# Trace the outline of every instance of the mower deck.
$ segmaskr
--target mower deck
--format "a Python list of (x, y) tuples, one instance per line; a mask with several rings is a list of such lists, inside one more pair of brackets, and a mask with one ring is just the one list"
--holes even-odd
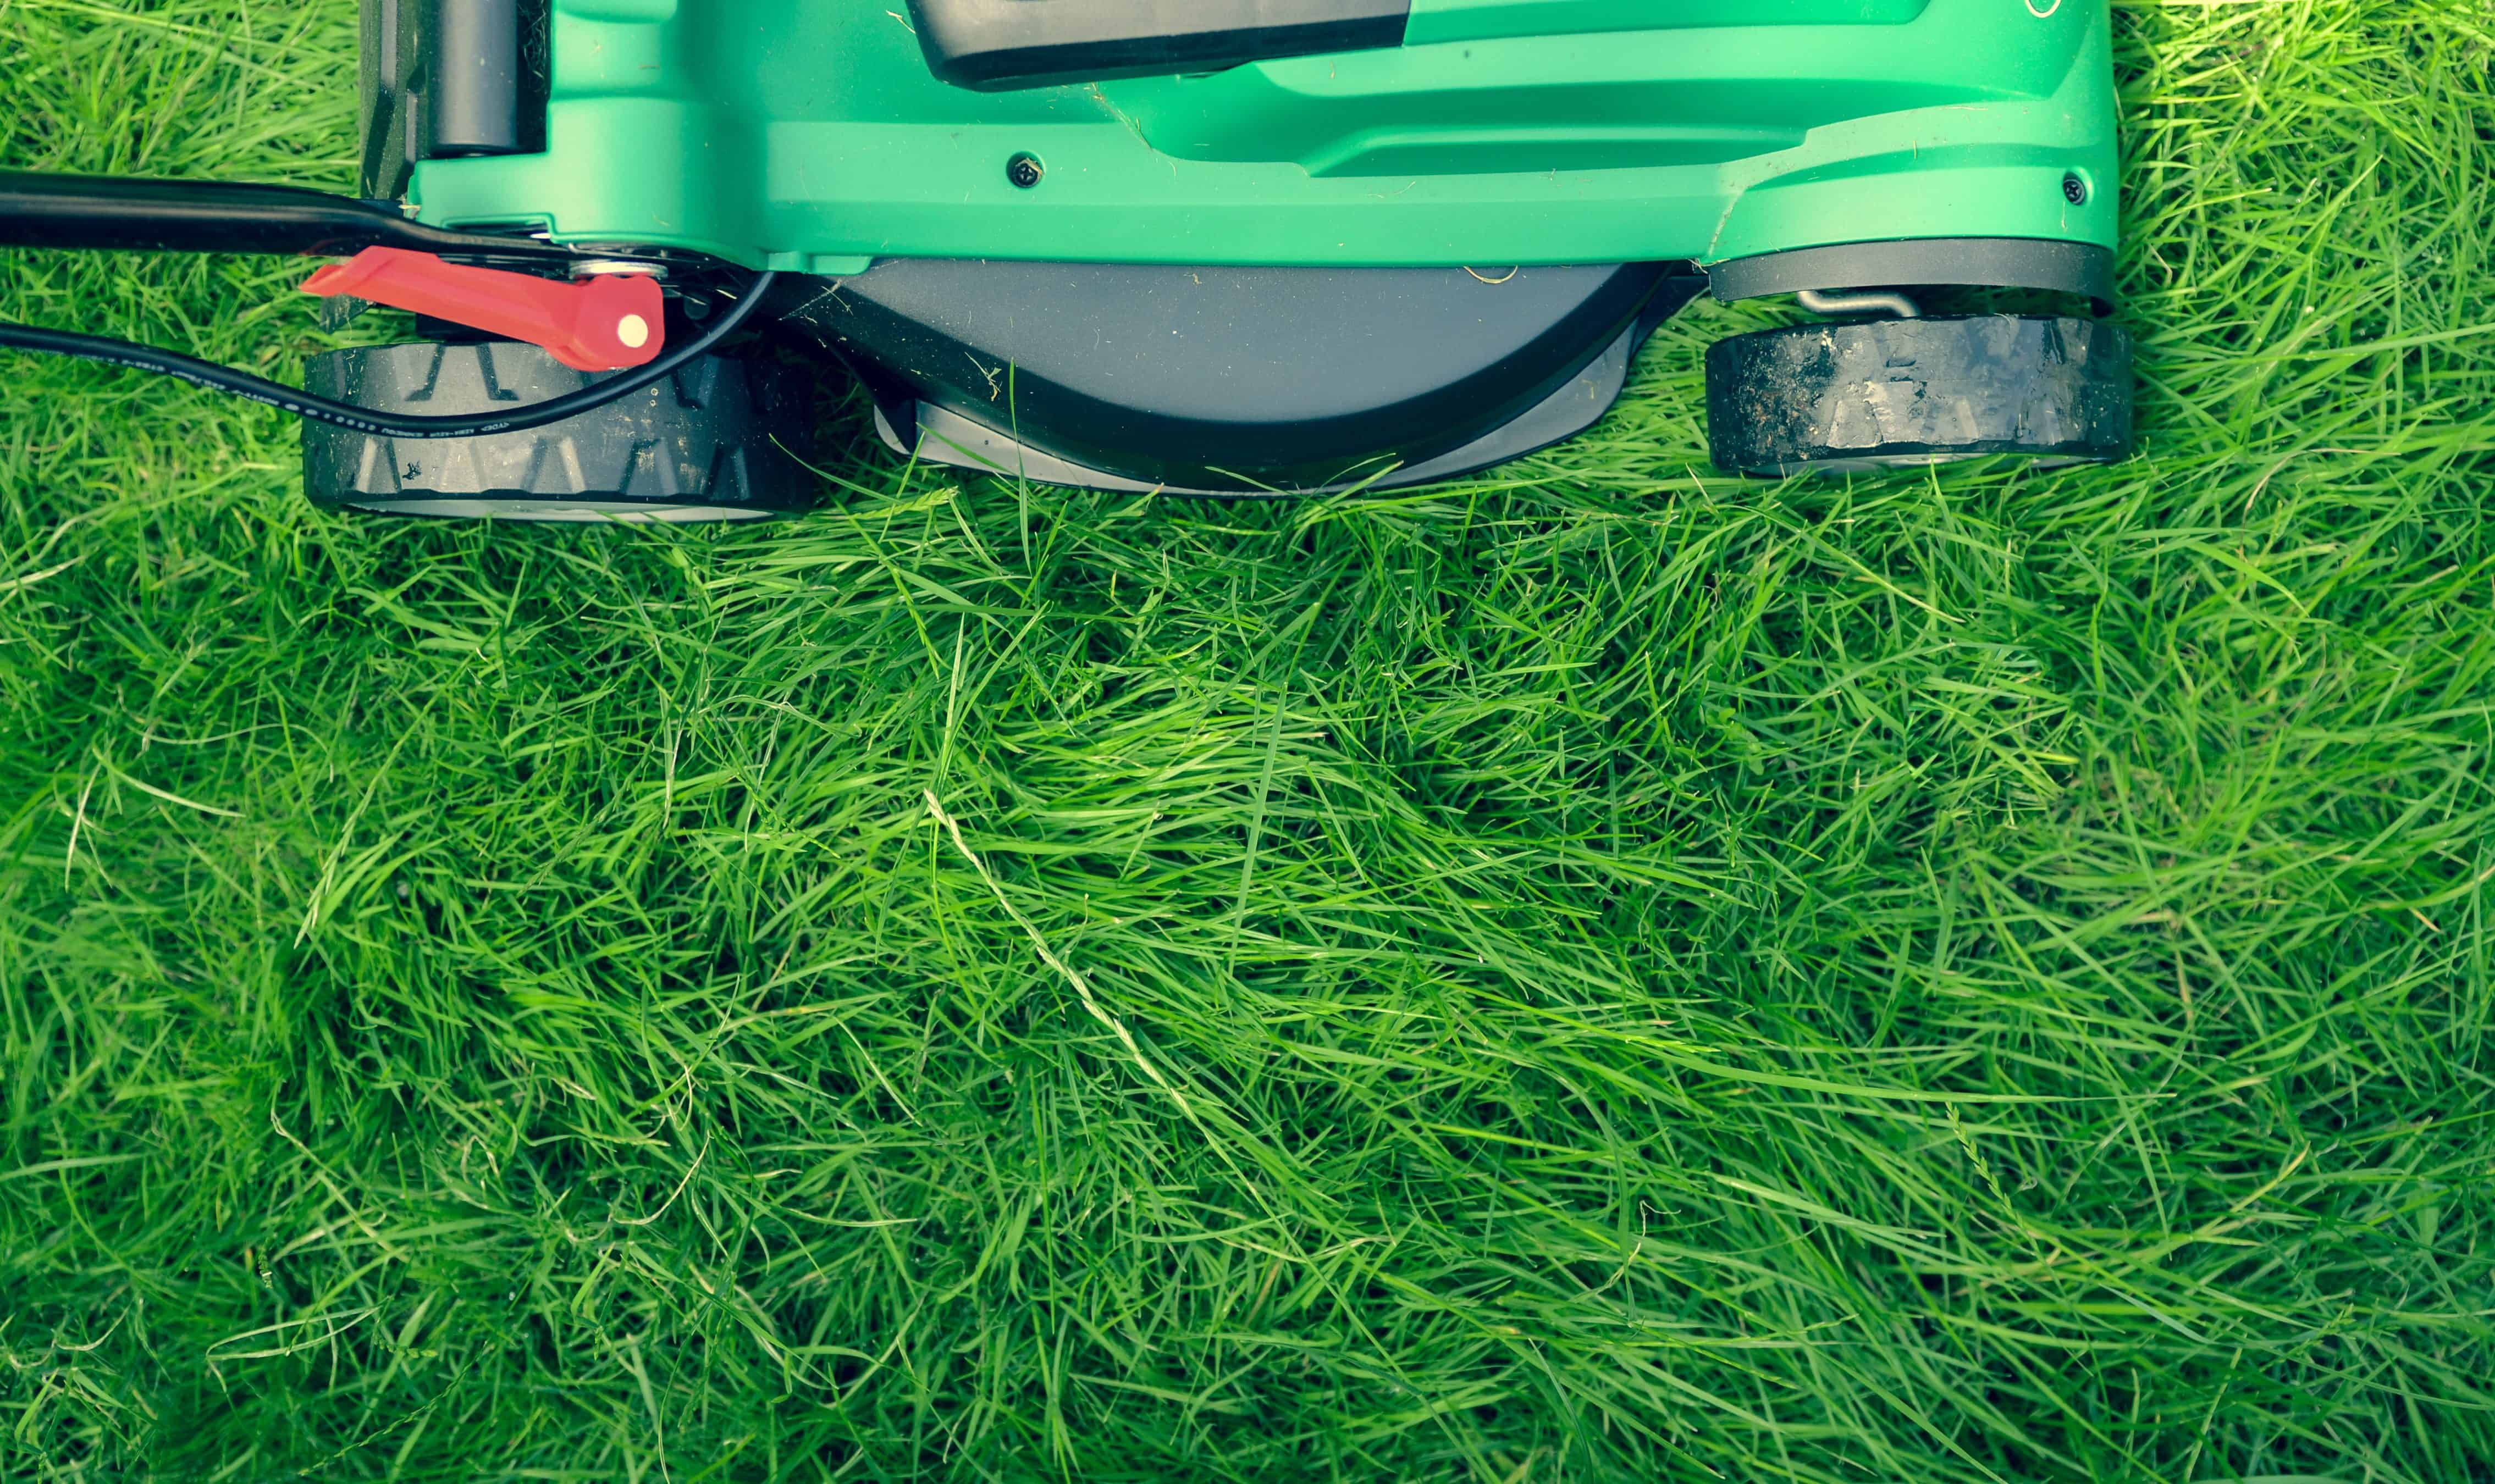
[[(840, 276), (887, 257), (1402, 268), (1723, 259), (1834, 243), (1926, 237), (2022, 238), (2113, 245), (2114, 122), (2103, 7), (2063, 0), (1412, 0), (1402, 45), (1265, 61), (1201, 76), (1121, 78), (1011, 92), (976, 92), (937, 76), (911, 20), (948, 0), (552, 0), (541, 72), (527, 79), (518, 153), (408, 161), (406, 115), (431, 106), (423, 94), (375, 81), (368, 195), (392, 196), (403, 182), (427, 224), (459, 227), (540, 226), (561, 240), (676, 247), (753, 265)], [(1015, 0), (1031, 13), (1086, 9), (1063, 0)]]

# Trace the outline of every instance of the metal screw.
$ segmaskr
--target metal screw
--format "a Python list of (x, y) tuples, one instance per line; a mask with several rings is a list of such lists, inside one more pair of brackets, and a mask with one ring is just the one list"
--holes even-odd
[(1017, 188), (1028, 190), (1039, 184), (1044, 174), (1044, 166), (1036, 156), (1027, 152), (1014, 155), (1008, 162), (1006, 169), (1007, 179)]
[(2089, 197), (2085, 182), (2076, 173), (2066, 173), (2062, 182), (2062, 192), (2067, 201), (2073, 206), (2083, 205)]

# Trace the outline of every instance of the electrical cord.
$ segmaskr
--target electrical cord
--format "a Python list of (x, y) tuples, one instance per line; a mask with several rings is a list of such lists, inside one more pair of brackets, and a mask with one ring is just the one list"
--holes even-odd
[(422, 439), (480, 437), (532, 430), (601, 409), (656, 383), (722, 343), (755, 314), (778, 275), (763, 270), (747, 285), (741, 297), (697, 338), (647, 364), (572, 393), (500, 412), (463, 416), (417, 416), (357, 407), (180, 353), (105, 337), (0, 322), (0, 348), (62, 355), (163, 375), (286, 411), (300, 417), (377, 437)]

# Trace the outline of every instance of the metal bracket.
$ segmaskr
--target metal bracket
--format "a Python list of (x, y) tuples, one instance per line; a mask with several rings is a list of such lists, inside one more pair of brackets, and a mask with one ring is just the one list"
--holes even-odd
[(2112, 256), (2106, 248), (2069, 241), (2015, 238), (1943, 238), (1889, 240), (1806, 248), (1727, 260), (1708, 265), (1710, 293), (1724, 302), (1814, 290), (1950, 286), (2033, 288), (2085, 295), (2102, 315), (2110, 314), (2113, 305)]

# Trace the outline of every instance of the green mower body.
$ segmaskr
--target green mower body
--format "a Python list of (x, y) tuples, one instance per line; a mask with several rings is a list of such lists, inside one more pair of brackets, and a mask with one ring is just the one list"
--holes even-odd
[[(665, 275), (673, 335), (687, 334), (735, 275), (769, 270), (772, 332), (873, 391), (878, 433), (903, 453), (1076, 487), (1245, 496), (1409, 484), (1484, 469), (1584, 430), (1613, 403), (1648, 332), (1692, 297), (1791, 295), (1837, 321), (1731, 338), (1710, 353), (1709, 414), (1716, 463), (1746, 473), (1891, 467), (1998, 453), (2072, 461), (2119, 457), (2130, 439), (2129, 344), (2110, 313), (2116, 128), (2108, 0), (364, 0), (364, 190), (434, 230), (572, 250), (571, 271)], [(377, 510), (760, 513), (803, 501), (787, 460), (747, 439), (734, 480), (711, 466), (647, 469), (634, 449), (679, 444), (686, 409), (658, 393), (643, 413), (429, 452), (335, 430), (311, 433), (314, 497)], [(454, 335), (433, 352), (354, 353), (320, 377), (401, 412), (483, 407), (515, 376), (552, 392), (574, 381), (525, 347), (464, 348)], [(1925, 316), (1915, 297), (1932, 288), (2025, 289), (2063, 300), (2049, 316)], [(581, 474), (589, 445), (615, 451), (608, 474)]]
[[(1413, 0), (1402, 45), (1255, 62), (1199, 76), (1139, 76), (983, 93), (936, 76), (904, 0), (553, 0), (542, 153), (416, 161), (405, 190), (424, 222), (448, 227), (537, 225), (565, 242), (671, 245), (756, 267), (847, 275), (887, 257), (1296, 266), (1479, 267), (1676, 259), (1707, 264), (1801, 248), (1885, 239), (2006, 237), (2114, 246), (2115, 117), (2106, 0)], [(1036, 184), (1017, 186), (1008, 169), (1019, 156), (1039, 163)]]

